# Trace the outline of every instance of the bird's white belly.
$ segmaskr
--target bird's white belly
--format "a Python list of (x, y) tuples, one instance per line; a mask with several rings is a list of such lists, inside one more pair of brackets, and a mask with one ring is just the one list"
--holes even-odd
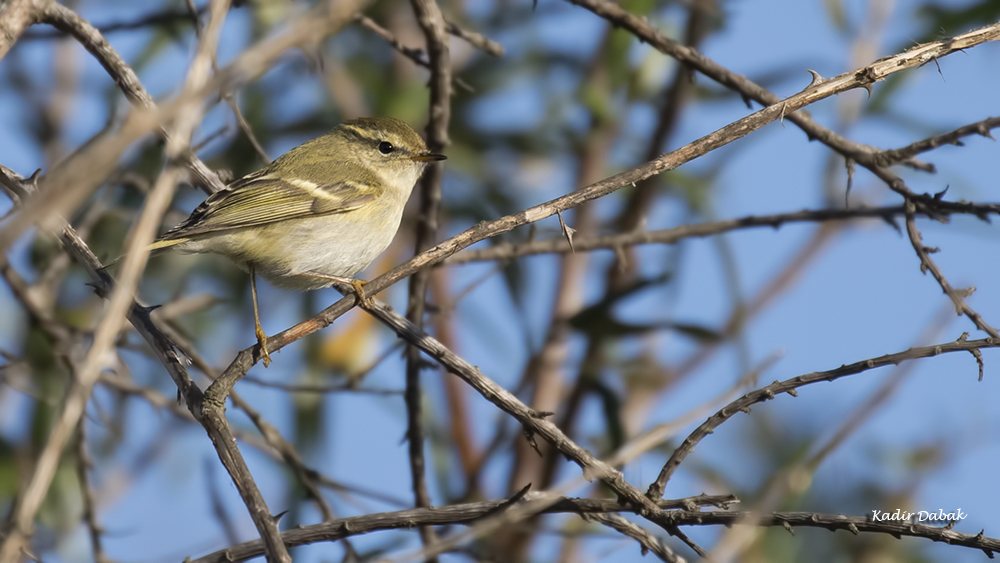
[(374, 228), (372, 217), (360, 221), (352, 212), (333, 215), (290, 220), (277, 223), (213, 233), (178, 245), (178, 250), (185, 252), (213, 252), (227, 256), (246, 271), (248, 263), (252, 263), (257, 273), (278, 287), (303, 290), (331, 287), (335, 282), (311, 274), (344, 277), (351, 277), (367, 267), (391, 243), (400, 222), (401, 211), (393, 216), (383, 216), (378, 228)]

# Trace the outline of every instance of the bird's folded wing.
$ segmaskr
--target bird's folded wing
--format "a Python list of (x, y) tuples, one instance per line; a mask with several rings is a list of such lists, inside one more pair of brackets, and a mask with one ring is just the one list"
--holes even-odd
[(369, 184), (350, 181), (340, 181), (329, 184), (321, 184), (297, 178), (282, 178), (264, 174), (244, 177), (225, 190), (213, 194), (194, 211), (189, 218), (163, 235), (160, 240), (175, 239), (224, 230), (259, 225), (292, 219), (351, 211), (375, 200), (380, 194), (380, 189)]

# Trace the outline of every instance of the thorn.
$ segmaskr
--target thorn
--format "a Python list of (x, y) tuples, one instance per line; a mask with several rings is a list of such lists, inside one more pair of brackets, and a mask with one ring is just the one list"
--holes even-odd
[(895, 217), (890, 215), (885, 215), (887, 216), (883, 216), (883, 220), (897, 231), (897, 233), (902, 234), (902, 228), (898, 223)]
[(825, 80), (819, 73), (811, 69), (806, 69), (812, 76), (811, 82), (807, 88), (815, 86), (822, 84)]
[(493, 508), (488, 511), (483, 517), (493, 516), (504, 512), (521, 501), (527, 494), (532, 486), (532, 482), (528, 484)]
[(933, 195), (933, 199), (936, 201), (940, 201), (950, 188), (950, 185), (946, 185), (946, 186), (942, 191), (938, 192)]
[(938, 72), (941, 77), (943, 82), (947, 82), (943, 74), (941, 67), (937, 58), (935, 58), (933, 59), (937, 68)]
[(540, 457), (544, 457), (535, 439), (534, 435), (534, 431), (524, 425), (523, 432), (525, 437), (529, 444), (532, 448)]
[(273, 519), (275, 523), (279, 522), (283, 516), (287, 514), (290, 510), (286, 510), (272, 516), (272, 520)]
[(524, 498), (532, 487), (532, 483), (529, 483), (506, 500), (505, 504), (513, 504), (518, 502)]
[(975, 286), (971, 286), (963, 289), (957, 289), (956, 292), (963, 297), (969, 297), (974, 294), (977, 289)]
[(568, 242), (572, 252), (575, 254), (575, 249), (573, 243), (573, 235), (577, 230), (568, 226), (564, 221), (562, 217), (561, 212), (557, 211), (557, 216), (564, 234)]

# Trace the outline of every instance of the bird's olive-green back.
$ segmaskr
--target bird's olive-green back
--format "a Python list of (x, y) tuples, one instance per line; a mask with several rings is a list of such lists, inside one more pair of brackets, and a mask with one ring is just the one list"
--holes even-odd
[(235, 181), (225, 190), (215, 193), (193, 211), (189, 218), (163, 235), (160, 240), (174, 240), (222, 230), (260, 225), (280, 221), (355, 210), (380, 198), (387, 189), (400, 189), (384, 179), (392, 178), (404, 168), (423, 167), (412, 158), (426, 152), (426, 146), (418, 134), (403, 122), (393, 118), (377, 117), (358, 119), (346, 122), (324, 135), (294, 148), (263, 169)]

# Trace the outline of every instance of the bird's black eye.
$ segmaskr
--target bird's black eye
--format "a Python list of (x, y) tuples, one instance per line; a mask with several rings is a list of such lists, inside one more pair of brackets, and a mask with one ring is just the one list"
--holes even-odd
[(394, 147), (391, 142), (383, 141), (378, 144), (378, 149), (382, 154), (387, 155), (394, 151), (396, 147)]

